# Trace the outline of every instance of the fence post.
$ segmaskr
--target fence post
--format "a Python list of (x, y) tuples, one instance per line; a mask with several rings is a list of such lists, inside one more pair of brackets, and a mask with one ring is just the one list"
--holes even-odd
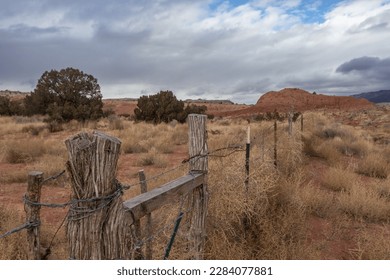
[[(38, 205), (33, 205), (27, 202), (25, 204), (26, 218), (26, 222), (37, 223), (37, 225), (31, 228), (27, 228), (27, 240), (29, 244), (29, 259), (37, 260), (41, 260), (40, 251), (40, 208), (42, 208)], [(26, 196), (29, 201), (33, 203), (40, 203), (41, 190), (43, 179), (43, 172), (37, 171), (33, 171), (28, 174), (28, 185), (27, 192)]]
[(304, 121), (303, 114), (301, 114), (301, 132), (305, 131), (304, 130)]
[(293, 121), (292, 120), (293, 114), (294, 113), (290, 112), (288, 114), (288, 133), (291, 138), (292, 132), (292, 125)]
[[(207, 115), (191, 114), (188, 116), (189, 136), (189, 154), (190, 158), (189, 165), (189, 169), (190, 173), (202, 173), (207, 174), (208, 170), (208, 153), (207, 136), (206, 125)], [(203, 254), (204, 250), (206, 233), (205, 228), (205, 222), (207, 213), (208, 201), (208, 194), (207, 179), (205, 176), (204, 184), (199, 187), (195, 188), (192, 194), (192, 213), (190, 229), (192, 239), (195, 251), (192, 259), (203, 259)]]
[[(146, 193), (147, 191), (147, 186), (146, 179), (145, 175), (144, 170), (140, 170), (138, 174), (139, 174), (139, 178), (141, 187), (141, 193)], [(148, 236), (152, 236), (152, 220), (151, 213), (148, 213), (146, 217), (147, 221), (146, 222), (146, 226), (145, 235)], [(152, 240), (148, 239), (146, 242), (146, 245), (145, 256), (147, 260), (152, 260), (153, 256), (152, 255)]]
[(277, 144), (278, 140), (277, 133), (277, 120), (275, 120), (274, 123), (274, 166), (277, 167)]
[(121, 143), (117, 138), (96, 131), (92, 133), (81, 132), (65, 141), (68, 152), (68, 161), (66, 165), (72, 188), (74, 203), (70, 206), (66, 230), (69, 243), (70, 258), (90, 260), (101, 259), (129, 259), (133, 257), (135, 239), (132, 214), (123, 207), (122, 194), (123, 189), (120, 183), (115, 178)]
[(247, 136), (246, 149), (245, 166), (246, 173), (245, 182), (245, 190), (248, 191), (249, 185), (249, 181), (250, 157), (250, 126), (248, 123), (247, 132)]

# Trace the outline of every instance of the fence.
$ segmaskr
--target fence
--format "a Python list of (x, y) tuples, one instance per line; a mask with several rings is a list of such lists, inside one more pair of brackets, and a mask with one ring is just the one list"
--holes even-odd
[[(63, 175), (64, 171), (55, 176), (43, 180), (43, 173), (37, 171), (29, 173), (27, 193), (25, 197), (26, 213), (26, 223), (0, 237), (4, 237), (20, 230), (27, 229), (27, 238), (30, 245), (30, 259), (41, 259), (43, 255), (50, 254), (50, 248), (42, 253), (40, 243), (40, 219), (39, 214), (41, 206), (54, 207), (69, 207), (69, 211), (64, 220), (67, 224), (66, 231), (69, 244), (70, 259), (153, 259), (152, 251), (153, 223), (152, 214), (156, 211), (178, 199), (186, 200), (188, 210), (179, 209), (171, 236), (165, 250), (164, 259), (168, 258), (176, 235), (179, 230), (184, 215), (188, 215), (188, 240), (191, 245), (191, 259), (202, 259), (206, 237), (206, 229), (205, 224), (207, 215), (208, 195), (207, 177), (209, 156), (219, 156), (218, 152), (232, 147), (219, 148), (212, 152), (208, 152), (206, 122), (206, 116), (200, 115), (190, 115), (188, 119), (189, 133), (189, 167), (188, 174), (147, 192), (147, 181), (143, 172), (139, 173), (141, 189), (141, 194), (127, 201), (122, 200), (122, 193), (131, 186), (121, 185), (115, 178), (120, 146), (120, 140), (100, 132), (89, 133), (80, 133), (65, 141), (68, 150), (69, 160), (66, 165), (72, 188), (72, 198), (69, 202), (61, 204), (40, 204), (40, 191), (43, 183)], [(246, 175), (244, 184), (247, 190), (250, 177), (249, 168), (249, 160), (251, 145), (250, 128), (248, 124), (246, 149), (242, 149), (240, 145), (234, 145), (232, 154), (237, 151), (246, 151), (245, 165)], [(276, 119), (271, 127), (266, 128), (267, 134), (273, 129), (273, 163), (276, 169), (278, 164), (278, 122)], [(290, 115), (286, 131), (292, 136), (292, 119)], [(303, 133), (303, 114), (301, 118), (301, 130)], [(264, 138), (266, 133), (263, 133), (262, 146), (264, 150)], [(146, 224), (140, 221), (146, 216)], [(147, 237), (142, 241), (141, 234)], [(145, 252), (141, 249), (145, 246)]]

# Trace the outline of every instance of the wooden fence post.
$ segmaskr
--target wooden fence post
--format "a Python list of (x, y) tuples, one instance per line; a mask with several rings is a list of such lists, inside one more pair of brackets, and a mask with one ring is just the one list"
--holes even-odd
[(301, 132), (305, 131), (304, 130), (304, 121), (303, 114), (301, 114)]
[(125, 210), (121, 196), (123, 189), (115, 177), (121, 143), (119, 139), (96, 131), (92, 133), (83, 132), (70, 138), (65, 141), (68, 152), (67, 170), (70, 178), (74, 203), (70, 206), (66, 230), (69, 243), (70, 258), (91, 260), (96, 259), (129, 259), (133, 257), (134, 232), (132, 214)]
[[(40, 251), (40, 208), (42, 208), (38, 205), (33, 205), (27, 202), (25, 204), (26, 218), (26, 222), (37, 223), (37, 225), (31, 228), (27, 228), (27, 240), (29, 244), (29, 259), (37, 260), (41, 260)], [(43, 172), (37, 171), (33, 171), (28, 174), (28, 185), (27, 192), (26, 196), (29, 201), (33, 203), (39, 203), (40, 201), (41, 191), (43, 179)]]
[[(208, 174), (208, 155), (207, 136), (206, 125), (207, 115), (191, 114), (188, 116), (189, 136), (189, 154), (190, 158), (189, 165), (189, 170), (191, 174), (198, 173)], [(208, 195), (207, 178), (205, 175), (204, 184), (194, 189), (192, 195), (192, 213), (190, 229), (195, 252), (194, 251), (193, 259), (203, 259), (203, 255), (206, 235), (205, 226), (208, 204)]]
[(275, 120), (274, 125), (274, 166), (277, 167), (277, 144), (278, 140), (277, 133), (277, 120)]
[(245, 187), (245, 191), (248, 192), (249, 184), (250, 163), (250, 125), (248, 125), (247, 130), (247, 138), (246, 147), (245, 164), (245, 168), (246, 172), (245, 183), (244, 182)]
[(288, 133), (291, 138), (292, 132), (292, 123), (293, 123), (292, 119), (293, 115), (292, 112), (289, 112), (288, 115)]
[[(146, 193), (147, 191), (147, 186), (146, 179), (145, 175), (144, 170), (140, 170), (138, 174), (139, 174), (139, 178), (141, 187), (141, 193)], [(146, 226), (145, 235), (148, 236), (152, 236), (152, 220), (151, 213), (148, 213), (146, 216), (147, 221), (146, 222)], [(146, 245), (145, 256), (147, 260), (152, 260), (153, 257), (152, 252), (152, 240), (148, 239), (146, 242)]]

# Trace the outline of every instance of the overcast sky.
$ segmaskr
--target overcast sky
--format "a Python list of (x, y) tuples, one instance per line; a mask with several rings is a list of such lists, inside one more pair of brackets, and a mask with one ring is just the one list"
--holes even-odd
[(255, 103), (261, 94), (271, 90), (279, 90), (286, 87), (298, 87), (310, 91), (334, 95), (345, 95), (390, 88), (390, 0), (352, 0), (348, 1), (332, 0), (257, 0), (251, 1), (189, 0), (44, 0), (0, 0), (0, 89), (31, 91), (44, 71), (69, 67), (77, 68), (97, 78), (104, 98), (119, 97), (138, 97), (145, 94), (153, 94), (161, 90), (172, 90), (180, 99), (193, 98), (209, 98), (228, 99), (242, 103)]

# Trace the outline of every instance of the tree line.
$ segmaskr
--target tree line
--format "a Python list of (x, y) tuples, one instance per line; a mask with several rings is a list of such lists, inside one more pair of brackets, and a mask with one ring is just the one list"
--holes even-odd
[[(27, 116), (40, 115), (44, 115), (48, 116), (47, 121), (52, 122), (64, 123), (74, 119), (79, 121), (94, 120), (104, 117), (113, 112), (103, 110), (103, 104), (101, 91), (97, 79), (91, 75), (77, 69), (71, 68), (67, 68), (59, 71), (55, 70), (45, 71), (38, 81), (34, 91), (22, 100), (12, 100), (7, 96), (0, 96), (0, 115), (22, 115)], [(184, 123), (189, 113), (205, 114), (207, 106), (185, 105), (184, 102), (176, 98), (172, 91), (160, 91), (160, 92), (149, 96), (145, 95), (140, 97), (138, 101), (137, 107), (134, 111), (134, 116), (135, 120), (140, 121), (152, 122), (156, 124), (162, 122), (169, 122), (175, 120)]]

